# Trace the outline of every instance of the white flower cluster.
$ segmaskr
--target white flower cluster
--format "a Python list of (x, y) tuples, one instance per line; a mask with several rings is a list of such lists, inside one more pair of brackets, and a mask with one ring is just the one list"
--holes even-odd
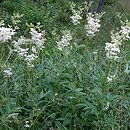
[(74, 13), (76, 14), (72, 14), (74, 15), (69, 18), (71, 18), (74, 25), (76, 25), (80, 23), (79, 20), (83, 19), (82, 18), (78, 13)]
[(30, 126), (30, 122), (29, 121), (25, 121), (25, 125), (24, 126), (25, 128), (29, 128)]
[(38, 33), (34, 28), (31, 28), (30, 35), (31, 33), (31, 39), (28, 39), (22, 36), (17, 40), (19, 41), (13, 41), (14, 49), (15, 52), (17, 52), (17, 54), (23, 58), (26, 63), (27, 63), (28, 67), (34, 67), (33, 62), (34, 60), (38, 58), (38, 54), (37, 50), (42, 50), (40, 49), (44, 48), (44, 43), (45, 39), (43, 37), (42, 33)]
[(36, 50), (35, 46), (31, 46), (30, 48), (29, 44), (32, 44), (31, 39), (26, 39), (26, 38), (21, 36), (18, 40), (19, 41), (13, 41), (14, 49), (15, 52), (17, 52), (17, 54), (23, 58), (26, 62), (29, 67), (33, 67), (33, 66), (32, 62), (38, 57), (36, 52), (35, 54), (34, 51), (31, 50)]
[(120, 45), (121, 45), (123, 41), (128, 41), (126, 40), (130, 39), (130, 35), (129, 37), (130, 33), (130, 25), (128, 23), (128, 21), (124, 23), (126, 24), (121, 26), (121, 30), (119, 32), (115, 33), (112, 32), (111, 35), (111, 42), (109, 43), (104, 43), (106, 44), (105, 49), (106, 53), (106, 57), (109, 59), (114, 59), (115, 60), (119, 58), (118, 54), (120, 53)]
[[(26, 38), (22, 36), (17, 40), (19, 41), (13, 41), (14, 49), (14, 51), (18, 53), (19, 56), (23, 56), (27, 54), (29, 52), (26, 52), (30, 49), (25, 47), (26, 46), (29, 44), (30, 44), (31, 40), (30, 39), (26, 39)], [(21, 47), (23, 44), (25, 48)]]
[(13, 74), (12, 68), (8, 68), (3, 71), (4, 75), (4, 77), (11, 77)]
[(8, 42), (6, 41), (11, 40), (12, 36), (16, 33), (15, 32), (11, 27), (7, 28), (8, 27), (0, 27), (0, 42)]
[(31, 38), (32, 42), (36, 44), (37, 48), (42, 49), (44, 48), (44, 44), (45, 40), (43, 37), (43, 34), (42, 33), (38, 33), (34, 28), (31, 28), (30, 35), (31, 33)]
[(100, 27), (101, 27), (101, 23), (100, 25), (101, 20), (100, 20), (103, 14), (104, 13), (99, 14), (95, 14), (95, 15), (91, 13), (88, 13), (87, 18), (87, 25), (85, 25), (86, 32), (86, 36), (94, 37), (96, 32), (98, 32)]
[(72, 40), (72, 36), (70, 31), (69, 30), (65, 30), (61, 33), (63, 33), (63, 35), (60, 41), (57, 42), (58, 49), (61, 51), (67, 46), (69, 45), (71, 40)]
[(107, 52), (106, 55), (107, 58), (116, 60), (117, 59), (119, 58), (118, 55), (120, 53), (120, 49), (118, 45), (114, 43), (104, 43), (106, 44), (105, 51)]
[(75, 9), (76, 5), (75, 3), (71, 2), (70, 3), (71, 9), (73, 14), (70, 18), (72, 19), (72, 23), (75, 25), (79, 24), (81, 19), (82, 19), (81, 15), (83, 11), (83, 8), (80, 6), (78, 6), (78, 10)]
[(123, 41), (124, 40), (125, 41), (130, 39), (130, 22), (126, 20), (126, 21), (121, 23), (123, 24), (121, 27), (120, 33), (121, 33)]

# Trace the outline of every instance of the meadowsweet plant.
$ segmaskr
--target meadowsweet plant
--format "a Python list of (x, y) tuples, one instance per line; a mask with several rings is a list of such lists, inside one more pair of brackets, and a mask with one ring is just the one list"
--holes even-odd
[[(3, 2), (0, 11), (0, 19), (2, 20), (0, 23), (0, 100), (0, 130), (81, 130), (129, 130), (130, 118), (130, 103), (129, 99), (130, 85), (130, 48), (129, 44), (130, 40), (130, 25), (128, 20), (126, 20), (119, 14), (119, 20), (115, 15), (117, 7), (115, 6), (107, 6), (108, 2), (104, 5), (105, 14), (102, 19), (103, 13), (99, 14), (94, 13), (87, 13), (88, 9), (87, 5), (78, 0), (74, 3), (67, 0), (50, 0), (35, 2), (30, 2), (30, 0), (13, 0), (10, 2), (9, 0)], [(98, 0), (95, 0), (93, 6), (95, 6)], [(127, 14), (128, 19), (130, 16)]]
[(122, 35), (121, 37), (120, 32), (114, 33), (115, 32), (111, 32), (111, 40), (112, 38), (111, 43), (105, 43), (106, 45), (105, 49), (106, 53), (106, 57), (109, 59), (112, 59), (117, 60), (119, 58), (118, 54), (120, 54), (120, 47), (119, 47), (122, 43)]
[(72, 21), (73, 24), (76, 25), (80, 23), (80, 20), (82, 20), (82, 15), (84, 8), (82, 6), (78, 6), (78, 9), (76, 9), (76, 4), (74, 2), (70, 2), (70, 5), (72, 12), (73, 15), (70, 17)]
[(121, 23), (122, 23), (120, 32), (123, 40), (126, 41), (130, 39), (130, 22), (127, 20), (123, 21), (125, 22), (121, 21)]
[(10, 27), (6, 27), (0, 26), (0, 42), (8, 42), (6, 41), (11, 40), (12, 36), (15, 35), (15, 30)]
[(120, 53), (120, 49), (118, 45), (114, 43), (115, 44), (111, 43), (104, 43), (106, 44), (105, 49), (106, 53), (106, 57), (109, 59), (114, 59), (115, 60), (119, 58), (118, 55)]
[(38, 58), (38, 50), (42, 50), (44, 47), (44, 43), (45, 39), (43, 38), (42, 33), (38, 33), (35, 29), (36, 28), (31, 28), (30, 31), (31, 37), (32, 38), (28, 39), (22, 36), (16, 41), (13, 41), (14, 49), (15, 52), (17, 52), (17, 54), (23, 58), (26, 63), (27, 63), (28, 67), (33, 67), (33, 61)]
[(94, 37), (96, 32), (99, 32), (99, 30), (101, 26), (101, 17), (102, 17), (104, 13), (99, 14), (95, 13), (96, 14), (88, 13), (87, 16), (87, 24), (85, 26), (86, 32), (86, 36), (90, 37)]
[[(126, 41), (128, 41), (130, 38), (130, 29), (129, 22), (128, 20), (124, 20), (126, 21), (124, 22), (120, 20), (120, 21), (122, 25), (121, 24), (121, 29), (117, 32), (112, 31), (111, 34), (111, 42), (109, 43), (104, 43), (106, 44), (105, 48), (106, 54), (106, 56), (108, 59), (113, 61), (113, 60), (117, 61), (117, 59), (121, 59), (121, 57), (119, 55), (121, 51), (122, 44)], [(107, 79), (108, 82), (112, 82), (115, 78), (117, 76), (108, 74)], [(129, 72), (128, 65), (128, 63), (126, 66), (125, 73)]]
[(71, 40), (72, 40), (72, 35), (70, 31), (71, 30), (65, 30), (61, 32), (63, 33), (61, 34), (63, 34), (61, 38), (61, 40), (57, 41), (57, 46), (60, 51), (63, 51), (64, 49), (65, 48), (69, 45)]
[(42, 33), (38, 32), (37, 32), (35, 28), (31, 28), (30, 30), (32, 31), (30, 31), (31, 37), (32, 42), (36, 45), (37, 48), (42, 49), (44, 48), (44, 45), (45, 39)]
[(121, 27), (119, 28), (121, 28), (119, 32), (118, 31), (118, 35), (120, 32), (121, 37), (120, 35), (120, 39), (123, 38), (121, 39), (125, 41), (129, 40), (130, 36), (129, 37), (130, 29), (130, 23), (128, 19), (122, 20), (123, 14), (122, 14), (119, 12), (117, 12), (116, 15), (119, 19), (121, 24)]
[(29, 39), (24, 38), (26, 37), (21, 37), (17, 40), (19, 41), (13, 41), (14, 48), (14, 52), (16, 52), (19, 56), (23, 58), (26, 63), (27, 63), (28, 67), (33, 67), (33, 63), (32, 63), (38, 56), (37, 55), (36, 48), (33, 46), (30, 47), (29, 45), (32, 44), (31, 40)]
[(115, 60), (119, 58), (119, 56), (118, 56), (120, 53), (120, 46), (124, 43), (122, 42), (126, 41), (130, 39), (130, 25), (128, 20), (127, 20), (124, 22), (121, 21), (122, 25), (121, 26), (121, 30), (118, 31), (120, 32), (113, 32), (112, 30), (111, 35), (111, 42), (109, 43), (105, 43), (106, 45), (105, 49), (106, 53), (106, 57), (109, 59), (113, 59)]

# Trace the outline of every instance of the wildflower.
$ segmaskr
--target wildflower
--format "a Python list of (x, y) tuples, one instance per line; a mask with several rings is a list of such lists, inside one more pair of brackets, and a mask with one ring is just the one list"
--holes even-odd
[(4, 77), (11, 77), (13, 75), (12, 68), (8, 68), (3, 71), (4, 75)]
[(35, 28), (31, 28), (30, 30), (31, 38), (26, 38), (22, 36), (16, 41), (13, 41), (14, 49), (15, 53), (16, 51), (18, 55), (21, 56), (26, 63), (28, 67), (32, 67), (30, 68), (34, 67), (33, 62), (34, 60), (38, 58), (38, 54), (37, 50), (40, 49), (40, 51), (43, 47), (44, 49), (44, 43), (45, 39), (43, 37), (42, 33), (37, 32)]
[(121, 19), (123, 16), (123, 14), (119, 13), (118, 11), (116, 14), (118, 18), (119, 18), (122, 25), (121, 26), (121, 30), (119, 32), (122, 38), (122, 40), (126, 41), (130, 39), (130, 34), (129, 36), (130, 32), (130, 23), (126, 18), (123, 22)]
[(30, 122), (29, 121), (25, 121), (25, 125), (24, 126), (25, 128), (29, 128), (30, 126)]
[[(15, 41), (13, 42), (14, 46), (14, 51), (17, 52), (18, 55), (22, 57), (25, 62), (27, 63), (27, 66), (32, 68), (33, 66), (34, 68), (33, 61), (38, 58), (38, 54), (37, 49), (35, 43), (34, 45), (31, 39), (27, 39), (27, 38), (21, 36), (18, 40), (19, 41)], [(29, 45), (31, 46), (26, 46)]]
[(118, 55), (120, 53), (120, 49), (118, 45), (114, 43), (105, 43), (106, 45), (105, 49), (106, 53), (106, 57), (109, 59), (114, 59), (115, 60), (119, 58)]
[(126, 40), (130, 39), (130, 34), (129, 36), (130, 32), (130, 27), (126, 25), (127, 26), (121, 26), (121, 28), (120, 32), (122, 36), (122, 39), (126, 41)]
[(112, 82), (115, 77), (115, 75), (109, 75), (108, 77), (107, 75), (107, 80), (108, 82)]
[(100, 21), (101, 22), (100, 18), (101, 18), (103, 14), (97, 14), (93, 15), (92, 13), (88, 13), (87, 18), (87, 23), (88, 21), (87, 25), (85, 25), (86, 32), (86, 36), (94, 37), (96, 32), (98, 32), (100, 27), (101, 27)]
[(19, 41), (13, 41), (14, 49), (15, 53), (16, 51), (18, 55), (24, 57), (28, 52), (29, 48), (26, 48), (25, 46), (25, 48), (21, 46), (25, 45), (26, 46), (31, 43), (31, 40), (30, 39), (26, 39), (26, 38), (22, 36), (17, 40)]
[(73, 14), (70, 18), (72, 19), (72, 23), (75, 25), (79, 24), (81, 19), (82, 19), (81, 15), (83, 11), (83, 8), (80, 6), (79, 5), (77, 10), (74, 8), (76, 8), (76, 4), (72, 2), (70, 2), (71, 9)]
[(122, 36), (121, 37), (120, 31), (115, 33), (115, 32), (112, 31), (111, 34), (111, 43), (113, 43), (117, 45), (121, 45), (123, 41)]
[(30, 67), (31, 68), (35, 66), (32, 64), (33, 61), (38, 58), (38, 56), (32, 53), (33, 54), (28, 55), (30, 54), (26, 55), (25, 54), (25, 59), (24, 59), (26, 62), (29, 68)]
[(30, 35), (31, 33), (31, 38), (32, 42), (36, 44), (37, 48), (42, 49), (44, 48), (44, 43), (45, 39), (43, 37), (42, 33), (38, 33), (34, 28), (31, 28)]
[(8, 42), (6, 41), (11, 40), (12, 36), (15, 34), (15, 30), (11, 29), (13, 28), (0, 27), (0, 42)]
[(130, 26), (128, 21), (125, 21), (124, 24), (121, 20), (121, 22), (123, 25), (121, 26), (121, 30), (118, 31), (120, 32), (113, 33), (115, 32), (111, 32), (111, 42), (109, 43), (105, 43), (106, 45), (105, 49), (106, 53), (106, 57), (109, 59), (113, 59), (115, 60), (119, 58), (118, 54), (120, 53), (120, 46), (122, 45), (123, 41), (128, 41), (126, 40), (130, 39), (130, 35), (129, 37), (130, 33)]
[(74, 25), (76, 25), (80, 23), (79, 20), (83, 19), (82, 18), (79, 14), (75, 13), (74, 15), (69, 18), (71, 18)]
[(70, 31), (66, 30), (62, 32), (63, 34), (63, 35), (60, 41), (57, 42), (58, 49), (62, 51), (63, 49), (69, 45), (71, 40), (72, 40), (72, 36)]
[(21, 45), (26, 45), (30, 44), (31, 40), (26, 38), (22, 36), (17, 40), (19, 41), (13, 41), (14, 47), (16, 48)]
[(33, 53), (35, 53), (36, 55), (37, 51), (35, 46), (32, 46), (32, 49), (31, 49)]

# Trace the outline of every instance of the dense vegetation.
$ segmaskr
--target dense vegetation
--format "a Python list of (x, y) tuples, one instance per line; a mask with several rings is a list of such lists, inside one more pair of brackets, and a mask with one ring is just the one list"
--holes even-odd
[[(84, 130), (130, 130), (130, 34), (130, 15), (127, 9), (121, 6), (121, 3), (116, 0), (105, 0), (102, 11), (106, 13), (86, 13), (90, 9), (84, 0), (2, 0), (0, 4), (0, 130)], [(94, 0), (92, 5), (94, 10), (97, 8), (98, 0)]]

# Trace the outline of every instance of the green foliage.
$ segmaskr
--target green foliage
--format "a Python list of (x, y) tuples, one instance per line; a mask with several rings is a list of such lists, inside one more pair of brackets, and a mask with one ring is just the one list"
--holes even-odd
[[(84, 27), (86, 17), (85, 15), (82, 22), (76, 27), (71, 23), (70, 17), (72, 13), (68, 1), (70, 0), (52, 0), (38, 1), (39, 3), (27, 0), (7, 0), (2, 3), (2, 14), (0, 19), (4, 19), (5, 23), (13, 26), (12, 15), (17, 12), (24, 15), (20, 19), (18, 34), (13, 38), (15, 39), (22, 35), (29, 37), (29, 29), (30, 23), (37, 25), (38, 21), (43, 25), (42, 30), (45, 30), (46, 36), (45, 48), (39, 52), (39, 58), (34, 61), (34, 68), (28, 68), (21, 58), (12, 52), (12, 45), (10, 41), (5, 43), (0, 43), (0, 130), (26, 129), (35, 130), (103, 130), (129, 130), (130, 128), (130, 75), (124, 72), (126, 63), (130, 60), (130, 48), (129, 41), (123, 44), (121, 53), (122, 61), (112, 62), (105, 57), (104, 47), (105, 47), (104, 43), (110, 41), (110, 32), (113, 28), (120, 27), (119, 19), (114, 14), (118, 11), (118, 7), (105, 7), (106, 14), (102, 17), (102, 28), (93, 39), (89, 38), (86, 39)], [(69, 52), (71, 53), (61, 52), (57, 49), (56, 43), (57, 39), (61, 33), (61, 30), (65, 30), (70, 29), (73, 33), (74, 40), (71, 41), (72, 47)], [(13, 69), (13, 73), (12, 77), (6, 78), (3, 77), (3, 72), (6, 66), (11, 66)], [(108, 82), (107, 79), (108, 73), (116, 71), (117, 78), (112, 82)], [(29, 121), (29, 128), (25, 128), (26, 121)], [(111, 0), (107, 0), (107, 4), (112, 1)]]

